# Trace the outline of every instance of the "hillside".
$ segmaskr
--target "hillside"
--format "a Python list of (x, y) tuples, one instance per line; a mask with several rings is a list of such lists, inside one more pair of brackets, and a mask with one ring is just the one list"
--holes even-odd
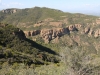
[[(24, 60), (28, 63), (37, 64), (49, 64), (47, 63), (52, 62), (56, 63), (57, 66), (53, 66), (56, 64), (50, 64), (47, 66), (48, 65), (44, 65), (38, 68), (38, 67), (35, 69), (37, 74), (35, 75), (53, 75), (57, 74), (58, 75), (100, 75), (99, 71), (100, 67), (100, 22), (100, 18), (96, 16), (88, 15), (77, 13), (73, 14), (54, 9), (52, 9), (44, 7), (43, 8), (37, 7), (33, 7), (35, 8), (17, 9), (7, 9), (0, 11), (0, 26), (1, 24), (0, 31), (0, 38), (1, 52), (3, 49), (3, 53), (1, 53), (2, 58), (0, 59), (1, 61), (3, 57), (3, 59), (7, 61), (10, 58), (16, 58), (16, 59), (12, 61), (17, 62), (19, 60)], [(12, 26), (6, 25), (8, 26), (3, 26), (3, 22), (4, 23), (10, 24), (14, 26)], [(9, 55), (9, 49), (10, 51), (11, 55), (10, 57)], [(49, 68), (52, 71), (47, 70), (46, 68)], [(7, 55), (5, 54), (6, 52), (7, 54)], [(23, 63), (23, 61), (20, 62)], [(44, 67), (46, 67), (45, 70)], [(55, 69), (52, 68), (56, 67), (55, 68)], [(17, 70), (18, 69), (14, 70), (17, 71)], [(55, 74), (52, 74), (54, 72)], [(32, 62), (35, 61), (37, 62)], [(48, 67), (51, 66), (53, 67)], [(39, 68), (39, 73), (38, 71)], [(47, 71), (49, 72), (44, 72)], [(21, 31), (21, 35), (20, 33)], [(42, 59), (41, 57), (42, 55)], [(41, 72), (40, 70), (41, 68)]]
[[(66, 13), (59, 10), (52, 9), (44, 7), (43, 8), (37, 7), (33, 7), (35, 8), (18, 9), (6, 9), (1, 11), (0, 14), (1, 14), (0, 16), (0, 20), (1, 22), (11, 24), (16, 25), (21, 28), (25, 30), (25, 29), (28, 30), (32, 30), (37, 28), (38, 29), (42, 27), (42, 28), (46, 27), (46, 28), (48, 27), (49, 28), (53, 26), (54, 27), (55, 27), (54, 25), (55, 22), (57, 27), (58, 24), (61, 24), (61, 27), (71, 24), (80, 23), (82, 24), (86, 22), (86, 23), (90, 23), (91, 21), (96, 20), (97, 17), (93, 16), (86, 15), (82, 14), (77, 14), (79, 13), (76, 14)], [(43, 25), (40, 27), (38, 26)], [(53, 21), (54, 23), (52, 23)], [(41, 22), (43, 23), (40, 23)]]
[(26, 65), (29, 64), (27, 65), (36, 64), (45, 64), (46, 60), (47, 62), (51, 62), (52, 59), (52, 63), (54, 59), (54, 62), (58, 62), (58, 60), (56, 60), (56, 53), (48, 48), (42, 46), (38, 44), (33, 41), (30, 40), (26, 38), (24, 32), (18, 28), (15, 28), (14, 26), (6, 24), (0, 23), (0, 61), (3, 65), (4, 62), (9, 62), (10, 64), (17, 63), (25, 63)]

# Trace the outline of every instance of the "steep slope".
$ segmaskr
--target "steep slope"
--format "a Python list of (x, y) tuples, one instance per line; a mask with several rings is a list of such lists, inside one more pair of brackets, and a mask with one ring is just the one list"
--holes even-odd
[(15, 28), (14, 26), (6, 24), (0, 23), (0, 61), (1, 63), (8, 62), (10, 63), (8, 64), (19, 63), (24, 63), (29, 65), (34, 64), (45, 64), (46, 60), (48, 62), (58, 62), (57, 58), (56, 57), (56, 53), (48, 48), (42, 46), (26, 38), (24, 33), (23, 32), (23, 31), (18, 28)]

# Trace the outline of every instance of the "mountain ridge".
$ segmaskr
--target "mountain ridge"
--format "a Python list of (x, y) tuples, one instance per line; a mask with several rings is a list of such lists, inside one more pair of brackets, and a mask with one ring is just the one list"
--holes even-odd
[[(50, 18), (50, 17), (55, 19), (60, 19), (61, 17), (60, 16), (67, 16), (67, 17), (70, 17), (70, 16), (75, 16), (70, 13), (63, 12), (59, 10), (56, 10), (56, 9), (50, 9), (50, 8), (46, 8), (46, 7), (40, 8), (40, 7), (34, 7), (34, 8), (26, 8), (26, 9), (6, 9), (6, 10), (3, 10), (1, 12), (2, 15), (4, 16), (6, 16), (7, 14), (4, 14), (4, 13), (7, 13), (8, 10), (8, 13), (10, 13), (10, 15), (13, 19), (16, 22), (15, 20), (17, 20), (17, 18), (23, 18), (18, 20), (20, 22), (22, 21), (22, 22), (30, 22), (31, 21), (33, 24), (36, 23), (39, 19), (40, 21), (44, 19), (46, 19), (46, 16), (47, 18)], [(9, 23), (10, 17), (8, 16), (9, 17), (9, 20), (8, 19), (5, 19), (5, 20), (8, 20)], [(11, 14), (11, 13), (13, 13), (13, 11), (17, 13)], [(83, 14), (78, 14), (78, 15), (83, 15)], [(32, 22), (33, 19), (35, 22)], [(26, 18), (29, 18), (26, 20)], [(3, 14), (2, 12), (4, 12)], [(21, 19), (24, 19), (24, 20)], [(10, 10), (12, 10), (10, 11)], [(27, 14), (29, 14), (27, 15)], [(36, 19), (38, 19), (36, 20)], [(16, 11), (17, 11), (17, 12)], [(75, 13), (76, 14), (76, 13)], [(3, 15), (4, 14), (4, 15)], [(33, 15), (34, 14), (34, 15)], [(17, 15), (17, 16), (16, 16)], [(18, 15), (19, 15), (19, 16)], [(18, 16), (18, 17), (17, 17)], [(7, 17), (6, 17), (7, 18)], [(11, 19), (12, 20), (12, 19)], [(25, 21), (24, 21), (25, 20)]]

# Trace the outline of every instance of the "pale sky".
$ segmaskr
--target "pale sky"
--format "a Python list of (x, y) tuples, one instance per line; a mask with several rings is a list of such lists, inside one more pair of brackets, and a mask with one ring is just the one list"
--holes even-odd
[(75, 12), (80, 13), (81, 12), (85, 13), (84, 12), (88, 13), (89, 12), (100, 12), (100, 0), (0, 0), (0, 10), (10, 8), (31, 8), (37, 6), (41, 7), (45, 7), (57, 9), (67, 12)]

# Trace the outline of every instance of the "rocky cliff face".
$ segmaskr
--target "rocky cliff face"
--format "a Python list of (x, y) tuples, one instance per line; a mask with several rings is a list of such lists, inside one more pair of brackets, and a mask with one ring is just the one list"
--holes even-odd
[(34, 36), (40, 34), (41, 30), (34, 30), (32, 31), (24, 31), (26, 37), (30, 36)]
[(42, 38), (45, 42), (46, 43), (48, 43), (52, 40), (56, 38), (59, 38), (66, 34), (70, 34), (70, 32), (74, 31), (78, 31), (80, 29), (81, 25), (79, 24), (75, 24), (77, 25), (72, 25), (68, 26), (65, 28), (60, 28), (46, 29), (38, 30), (28, 31), (24, 31), (24, 32), (26, 36), (26, 37), (33, 36), (40, 34), (40, 38), (41, 36)]
[(40, 34), (42, 38), (43, 38), (46, 43), (48, 43), (52, 40), (56, 38), (59, 38), (65, 34), (68, 34), (69, 32), (68, 28), (58, 28), (56, 29), (45, 29), (41, 30)]
[(81, 24), (76, 24), (74, 25), (70, 25), (64, 28), (60, 28), (46, 29), (38, 30), (28, 31), (24, 31), (26, 37), (40, 35), (41, 38), (42, 36), (42, 39), (46, 42), (44, 43), (48, 43), (52, 40), (57, 38), (58, 39), (64, 35), (67, 34), (71, 35), (70, 34), (75, 31), (80, 32), (80, 34), (84, 34), (82, 35), (87, 34), (89, 38), (90, 37), (92, 36), (96, 38), (100, 36), (100, 29), (95, 30), (89, 27), (87, 27), (83, 28)]

